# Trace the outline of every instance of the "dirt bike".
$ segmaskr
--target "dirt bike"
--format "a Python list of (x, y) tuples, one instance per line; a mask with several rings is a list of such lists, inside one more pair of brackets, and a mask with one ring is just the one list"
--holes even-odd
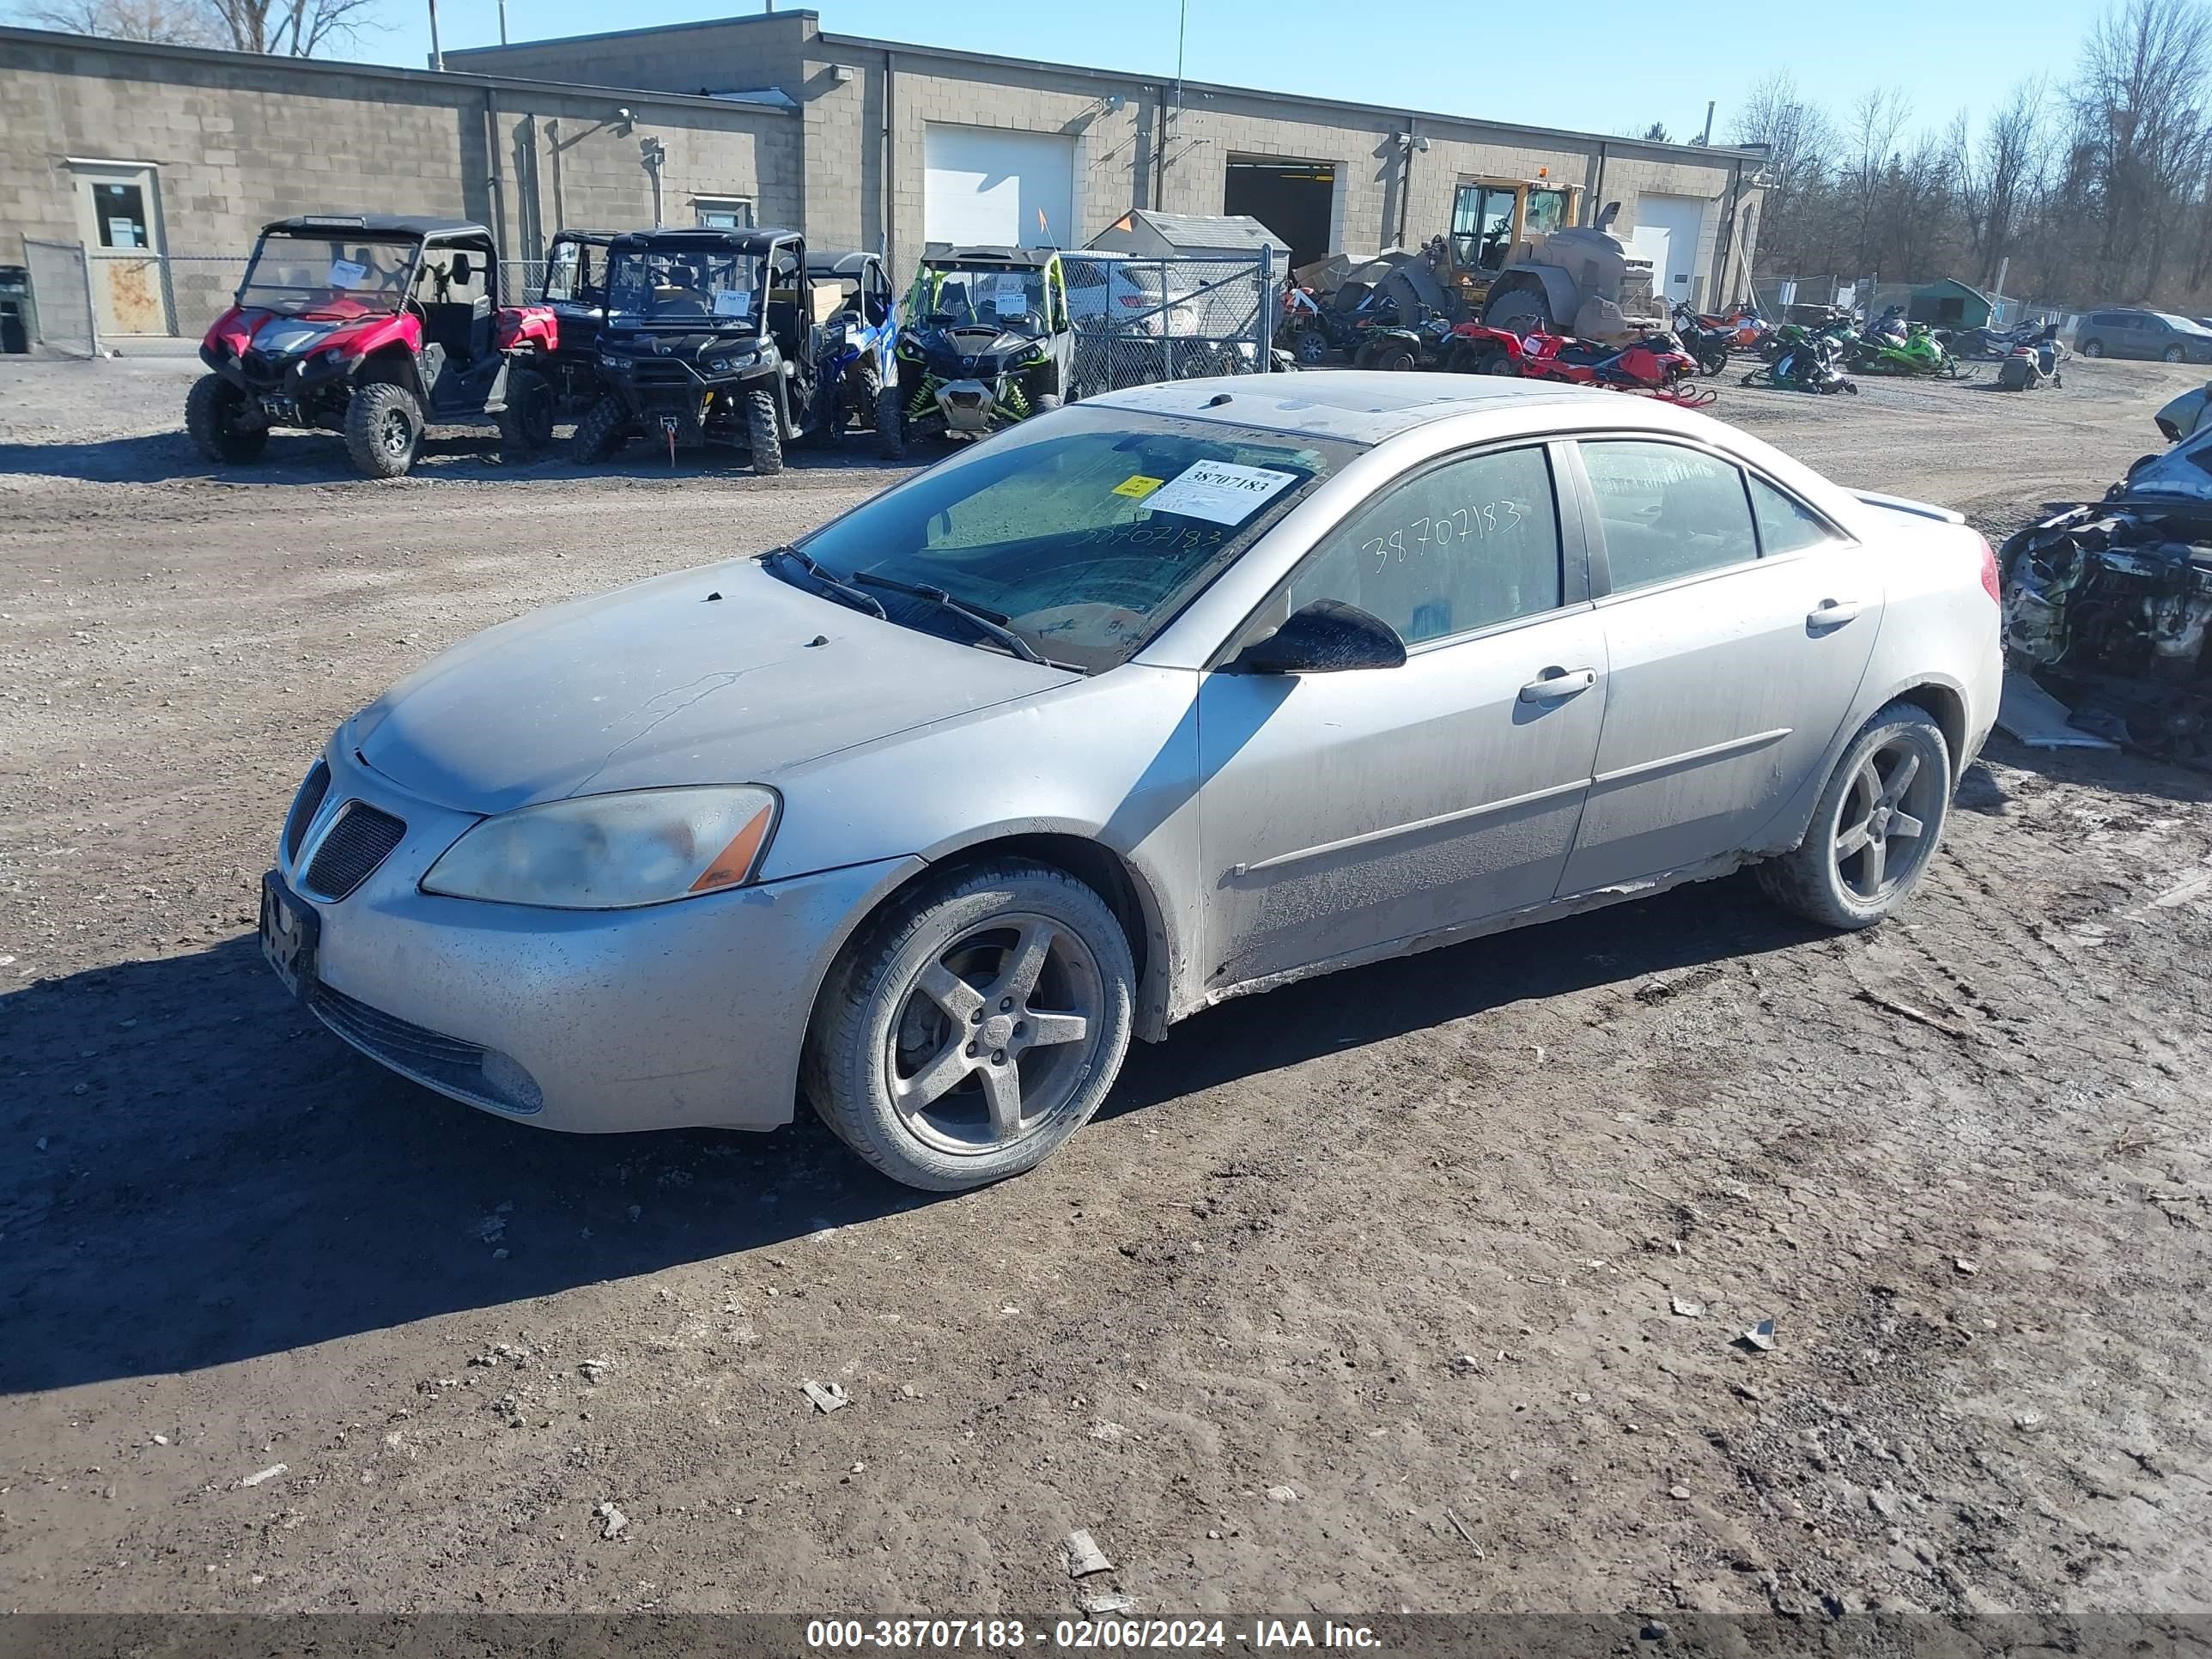
[(1727, 324), (1703, 317), (1679, 301), (1672, 308), (1672, 317), (1683, 347), (1696, 359), (1700, 373), (1711, 376), (1723, 372), (1729, 364), (1730, 352), (1739, 334)]

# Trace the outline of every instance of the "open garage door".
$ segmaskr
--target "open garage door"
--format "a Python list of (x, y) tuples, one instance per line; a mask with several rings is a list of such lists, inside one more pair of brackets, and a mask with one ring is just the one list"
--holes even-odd
[(1073, 139), (1060, 135), (932, 124), (925, 128), (924, 231), (927, 240), (965, 245), (1072, 246), (1078, 241), (1073, 217)]
[(1291, 247), (1287, 264), (1293, 270), (1329, 254), (1336, 179), (1334, 163), (1231, 155), (1227, 158), (1224, 213), (1249, 216), (1257, 219)]

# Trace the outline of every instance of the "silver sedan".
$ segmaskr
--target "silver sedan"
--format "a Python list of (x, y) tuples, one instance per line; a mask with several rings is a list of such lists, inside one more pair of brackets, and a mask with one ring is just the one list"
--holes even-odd
[(1346, 374), (1181, 383), (1118, 393), (1038, 417), (889, 489), (787, 549), (663, 577), (496, 627), (437, 659), (341, 726), (301, 787), (263, 889), (263, 944), (280, 976), (331, 1030), (395, 1071), (475, 1106), (564, 1131), (785, 1125), (802, 1095), (861, 1157), (902, 1182), (956, 1190), (1030, 1168), (1093, 1115), (1131, 1042), (1225, 999), (1755, 866), (1776, 900), (1827, 927), (1862, 928), (1894, 912), (1929, 867), (1957, 781), (1994, 720), (2001, 673), (1995, 564), (1984, 541), (1944, 509), (1846, 490), (1729, 426), (1649, 401), (1498, 379)]

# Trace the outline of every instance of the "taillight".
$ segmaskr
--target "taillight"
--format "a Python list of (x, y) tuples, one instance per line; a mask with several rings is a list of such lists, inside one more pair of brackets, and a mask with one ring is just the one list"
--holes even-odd
[(1985, 537), (1978, 537), (1981, 549), (1981, 585), (1993, 602), (2002, 604), (2001, 574), (1995, 552)]

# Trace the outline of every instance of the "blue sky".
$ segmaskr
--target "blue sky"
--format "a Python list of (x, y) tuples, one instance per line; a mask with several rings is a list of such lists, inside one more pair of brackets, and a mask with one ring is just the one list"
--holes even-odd
[[(1610, 133), (1664, 121), (1677, 138), (1697, 133), (1709, 98), (1719, 100), (1715, 137), (1727, 136), (1731, 112), (1754, 82), (1784, 64), (1837, 112), (1874, 84), (1900, 85), (1913, 101), (1915, 126), (1941, 126), (1962, 106), (1981, 112), (2047, 56), (2063, 71), (2099, 8), (2083, 0), (1866, 0), (1832, 10), (1741, 9), (1685, 12), (1637, 0), (1583, 0), (1577, 7), (1484, 8), (1463, 0), (1394, 0), (1387, 16), (1345, 0), (1190, 0), (1185, 73), (1194, 79)], [(824, 30), (1130, 70), (1150, 76), (1173, 73), (1176, 46), (1176, 0), (1022, 0), (917, 5), (911, 0), (817, 0)], [(759, 9), (742, 0), (657, 0), (616, 9), (592, 0), (507, 0), (509, 36), (520, 40), (720, 16)], [(352, 56), (419, 66), (428, 52), (426, 0), (385, 0), (389, 31), (365, 33)], [(1583, 63), (1562, 70), (1533, 40), (1516, 52), (1527, 72), (1510, 70), (1504, 38), (1514, 18), (1537, 28), (1571, 15)], [(440, 0), (441, 37), (448, 47), (497, 42), (497, 0)], [(1903, 43), (1868, 51), (1865, 40)]]

